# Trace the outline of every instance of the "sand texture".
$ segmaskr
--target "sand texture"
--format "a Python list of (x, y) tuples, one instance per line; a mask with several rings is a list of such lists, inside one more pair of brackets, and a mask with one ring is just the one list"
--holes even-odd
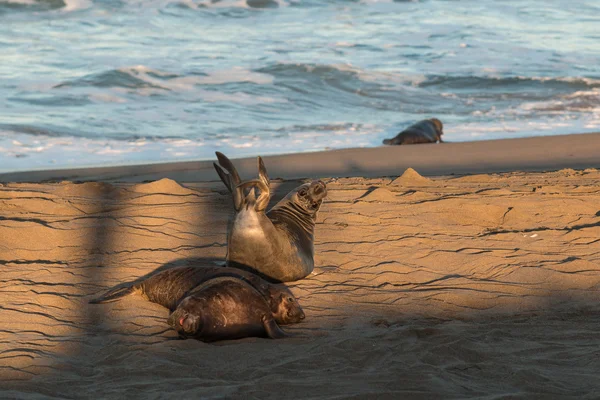
[[(592, 399), (600, 396), (600, 171), (593, 169), (535, 173), (521, 172), (428, 178), (409, 168), (403, 175), (389, 178), (323, 178), (330, 192), (319, 214), (316, 227), (314, 275), (289, 285), (307, 313), (305, 322), (284, 328), (296, 337), (280, 340), (254, 338), (214, 344), (178, 339), (166, 324), (167, 310), (136, 295), (105, 305), (89, 305), (86, 301), (121, 282), (134, 279), (160, 268), (190, 264), (212, 264), (225, 256), (226, 225), (232, 208), (231, 198), (221, 182), (181, 183), (166, 179), (148, 183), (8, 183), (0, 186), (0, 398), (211, 398), (215, 397), (274, 398), (459, 398)], [(275, 181), (272, 186), (275, 202), (300, 181)]]

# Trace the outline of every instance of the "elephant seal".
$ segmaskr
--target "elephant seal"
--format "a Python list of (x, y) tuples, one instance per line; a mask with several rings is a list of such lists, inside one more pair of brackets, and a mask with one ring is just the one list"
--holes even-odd
[(207, 267), (196, 266), (198, 267), (181, 267), (171, 268), (157, 273), (143, 280), (136, 282), (130, 282), (110, 290), (99, 298), (91, 299), (89, 303), (100, 304), (117, 301), (124, 297), (134, 293), (138, 293), (148, 300), (161, 305), (172, 311), (182, 299), (198, 286), (205, 282), (222, 277), (232, 277), (247, 282), (261, 294), (269, 306), (273, 317), (280, 324), (290, 324), (299, 322), (305, 318), (305, 314), (293, 294), (286, 288), (280, 288), (266, 281), (253, 273), (236, 268), (215, 266)]
[[(242, 182), (232, 162), (222, 153), (216, 152), (219, 163), (213, 164), (222, 181), (233, 195), (235, 214), (229, 221), (227, 239), (228, 246), (226, 259), (228, 264), (244, 264), (268, 279), (279, 282), (287, 282), (302, 279), (314, 270), (314, 229), (317, 213), (327, 193), (326, 184), (318, 179), (297, 187), (269, 210), (265, 212), (270, 199), (269, 179), (262, 158), (258, 157), (259, 179)], [(256, 188), (260, 194), (256, 198)]]
[(211, 280), (193, 289), (178, 305), (168, 318), (168, 323), (182, 338), (194, 338), (208, 342), (230, 339), (236, 339), (255, 336), (262, 337), (266, 336), (275, 339), (287, 336), (277, 324), (265, 299), (257, 290), (246, 282), (236, 277), (219, 277)]
[(424, 143), (434, 143), (438, 142), (443, 143), (441, 136), (443, 133), (443, 124), (439, 119), (431, 118), (432, 119), (423, 120), (416, 123), (401, 132), (395, 137), (391, 139), (387, 139), (383, 140), (383, 144), (390, 145), (415, 144)]

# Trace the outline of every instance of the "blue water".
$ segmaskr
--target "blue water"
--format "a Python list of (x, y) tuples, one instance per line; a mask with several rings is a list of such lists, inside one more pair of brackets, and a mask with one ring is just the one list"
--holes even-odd
[(445, 141), (462, 141), (597, 131), (600, 127), (600, 1), (390, 1), (266, 0), (215, 1), (181, 0), (0, 0), (0, 171), (213, 158), (216, 149), (232, 157), (380, 145), (382, 139), (423, 118), (437, 117), (445, 123)]

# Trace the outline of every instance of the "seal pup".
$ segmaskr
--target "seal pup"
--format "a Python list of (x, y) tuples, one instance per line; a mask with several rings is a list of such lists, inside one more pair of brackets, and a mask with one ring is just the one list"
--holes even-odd
[(194, 338), (208, 342), (230, 339), (236, 339), (255, 336), (276, 339), (288, 336), (278, 325), (272, 315), (269, 306), (262, 295), (253, 287), (241, 279), (234, 277), (220, 277), (208, 281), (194, 288), (178, 305), (168, 318), (167, 322), (183, 338)]
[(145, 299), (163, 306), (172, 311), (176, 308), (178, 303), (193, 290), (198, 286), (208, 281), (222, 277), (232, 277), (247, 282), (261, 294), (269, 306), (273, 317), (280, 325), (297, 323), (304, 319), (305, 315), (297, 300), (288, 288), (280, 288), (266, 281), (253, 273), (236, 268), (219, 266), (209, 267), (176, 267), (165, 270), (152, 275), (143, 280), (126, 283), (110, 290), (100, 297), (90, 300), (90, 304), (102, 304), (121, 300), (124, 297), (136, 293), (141, 294)]
[[(227, 239), (227, 254), (226, 259), (228, 264), (244, 264), (268, 279), (280, 282), (287, 282), (301, 279), (309, 275), (314, 270), (314, 229), (317, 213), (327, 193), (326, 184), (318, 179), (295, 188), (267, 212), (265, 212), (270, 199), (270, 181), (262, 158), (258, 157), (259, 179), (242, 182), (232, 162), (222, 153), (217, 152), (218, 163), (213, 164), (222, 181), (232, 194), (235, 212), (234, 216), (229, 221)], [(260, 192), (257, 198), (255, 188)]]
[(382, 144), (389, 145), (415, 144), (424, 143), (434, 143), (438, 142), (443, 143), (441, 136), (443, 133), (443, 124), (439, 119), (431, 118), (432, 119), (423, 120), (416, 123), (401, 132), (395, 137), (391, 139), (384, 139)]

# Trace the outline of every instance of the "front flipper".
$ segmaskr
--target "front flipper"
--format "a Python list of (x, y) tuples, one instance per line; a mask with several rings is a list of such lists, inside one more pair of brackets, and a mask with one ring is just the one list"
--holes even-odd
[(102, 304), (111, 302), (118, 301), (122, 298), (131, 294), (135, 293), (136, 289), (132, 284), (127, 284), (131, 286), (128, 286), (115, 288), (110, 290), (100, 297), (89, 300), (89, 304)]
[(278, 325), (272, 316), (264, 315), (262, 319), (263, 326), (269, 338), (274, 339), (279, 339), (284, 338), (290, 336), (284, 332)]

